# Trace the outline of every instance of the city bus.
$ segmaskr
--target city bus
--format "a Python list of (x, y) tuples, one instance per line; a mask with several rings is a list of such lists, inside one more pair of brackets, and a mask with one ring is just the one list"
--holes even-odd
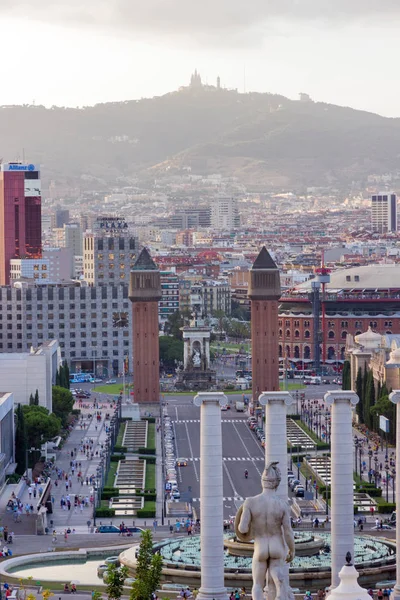
[(70, 383), (76, 384), (77, 383), (82, 383), (89, 382), (94, 379), (93, 378), (93, 374), (89, 373), (75, 373), (70, 375)]

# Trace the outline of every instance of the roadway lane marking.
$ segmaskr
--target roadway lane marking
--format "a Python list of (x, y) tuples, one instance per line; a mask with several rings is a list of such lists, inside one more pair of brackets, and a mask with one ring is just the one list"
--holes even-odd
[[(176, 456), (177, 457), (179, 457), (180, 456), (178, 450), (177, 433), (176, 435), (175, 423), (173, 423), (174, 441)], [(178, 474), (179, 482), (182, 483), (182, 476), (181, 469), (177, 469)]]
[[(250, 462), (257, 461), (261, 461), (265, 460), (264, 457), (251, 457), (253, 458), (245, 457), (223, 457), (224, 462), (225, 461), (252, 461)], [(200, 461), (200, 457), (192, 457), (188, 459), (190, 460), (188, 461)]]
[(194, 471), (197, 482), (199, 482), (199, 476), (196, 465), (194, 460), (193, 451), (190, 438), (188, 427), (186, 422), (185, 424), (185, 427), (190, 451), (191, 457), (193, 463)]
[[(250, 459), (255, 463), (255, 460), (250, 453), (242, 438), (239, 433), (238, 429), (237, 429), (236, 425), (233, 425), (234, 428), (242, 444)], [(262, 473), (258, 468), (256, 464), (254, 464), (254, 465), (255, 468), (261, 477)]]
[(235, 497), (239, 497), (239, 495), (235, 487), (231, 476), (225, 462), (223, 462), (223, 467), (226, 473), (230, 484), (234, 493)]
[[(178, 416), (175, 421), (177, 423), (200, 423), (200, 419), (184, 419), (178, 420)], [(246, 419), (224, 419), (220, 422), (225, 423), (242, 423), (246, 422)], [(177, 406), (175, 406), (176, 411), (177, 413)]]
[[(244, 498), (240, 496), (236, 496), (238, 497), (223, 497), (223, 501), (226, 502), (236, 502), (234, 501), (243, 502), (244, 500)], [(200, 502), (201, 499), (199, 498), (194, 498), (193, 497), (192, 502)], [(227, 506), (227, 508), (230, 508), (230, 506)]]

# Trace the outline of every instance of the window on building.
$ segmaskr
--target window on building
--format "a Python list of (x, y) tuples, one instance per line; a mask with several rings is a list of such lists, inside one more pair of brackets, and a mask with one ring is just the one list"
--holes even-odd
[(347, 330), (346, 332), (345, 330), (341, 332), (341, 337), (342, 339), (346, 339), (347, 335)]
[(307, 329), (304, 333), (304, 337), (307, 339), (310, 338), (310, 331), (308, 330)]
[(303, 322), (303, 326), (305, 327), (309, 327), (310, 325), (310, 321), (308, 320), (304, 320)]
[(342, 321), (341, 323), (341, 327), (343, 328), (347, 328), (348, 326), (348, 321)]
[(335, 332), (331, 330), (328, 333), (328, 337), (329, 339), (333, 339), (335, 336)]
[(300, 337), (300, 333), (299, 330), (295, 330), (295, 338), (299, 338)]

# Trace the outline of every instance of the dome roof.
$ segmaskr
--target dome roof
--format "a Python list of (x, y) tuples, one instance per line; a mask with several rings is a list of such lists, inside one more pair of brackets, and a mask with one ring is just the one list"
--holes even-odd
[(387, 364), (400, 364), (400, 348), (395, 348), (397, 349), (393, 349), (390, 353), (390, 358)]
[(358, 335), (354, 338), (357, 344), (361, 345), (365, 348), (376, 348), (380, 345), (382, 337), (380, 334), (373, 332), (369, 325), (367, 332)]

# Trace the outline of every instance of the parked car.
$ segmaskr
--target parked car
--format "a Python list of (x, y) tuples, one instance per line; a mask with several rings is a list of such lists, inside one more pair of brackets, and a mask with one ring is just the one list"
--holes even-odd
[[(102, 525), (97, 528), (98, 533), (118, 533), (120, 532), (119, 527), (118, 527), (114, 525)], [(125, 526), (125, 531), (129, 531), (131, 533), (139, 533), (143, 531), (145, 531), (141, 528), (137, 527), (129, 527)]]
[(106, 381), (106, 384), (115, 384), (118, 382), (114, 379), (108, 379), (110, 380)]

